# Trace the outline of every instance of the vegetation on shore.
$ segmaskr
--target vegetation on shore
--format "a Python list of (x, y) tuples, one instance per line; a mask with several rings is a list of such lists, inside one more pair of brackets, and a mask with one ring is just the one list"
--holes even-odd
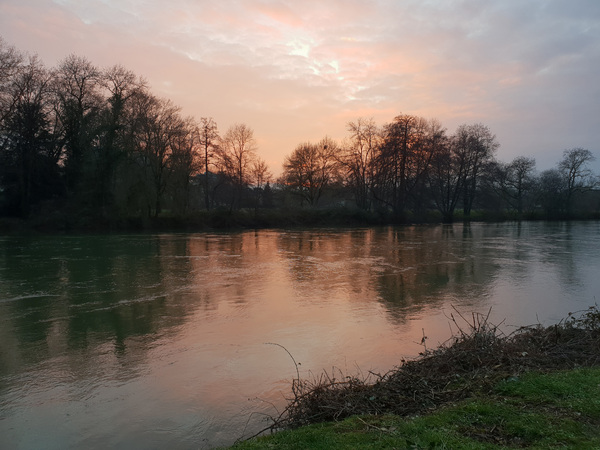
[(468, 330), (462, 330), (448, 343), (434, 350), (425, 349), (417, 360), (402, 362), (401, 366), (383, 375), (371, 374), (375, 381), (325, 374), (315, 380), (293, 380), (292, 397), (284, 411), (264, 431), (279, 431), (271, 436), (254, 438), (238, 444), (236, 448), (544, 448), (556, 446), (572, 448), (596, 448), (600, 446), (600, 310), (595, 305), (580, 315), (573, 315), (551, 327), (534, 326), (521, 328), (510, 335), (503, 335), (497, 327), (489, 324), (486, 317), (475, 315), (468, 322)]
[[(251, 127), (240, 122), (221, 132), (212, 117), (186, 117), (180, 107), (153, 94), (145, 80), (120, 65), (101, 69), (83, 56), (70, 55), (53, 68), (47, 68), (39, 58), (22, 53), (0, 39), (0, 208), (0, 230), (15, 222), (53, 231), (124, 230), (155, 230), (177, 225), (181, 228), (197, 228), (198, 223), (221, 226), (243, 216), (232, 212), (264, 210), (263, 216), (271, 216), (270, 226), (278, 226), (271, 210), (287, 211), (293, 208), (295, 215), (309, 222), (319, 209), (348, 208), (387, 223), (442, 222), (474, 218), (476, 210), (488, 216), (513, 216), (520, 219), (533, 215), (551, 220), (600, 214), (600, 178), (592, 171), (593, 151), (578, 147), (566, 149), (554, 168), (537, 173), (535, 158), (519, 156), (506, 163), (495, 158), (500, 144), (491, 129), (482, 123), (460, 124), (453, 133), (438, 121), (410, 114), (397, 114), (390, 122), (379, 125), (371, 118), (359, 118), (346, 124), (348, 135), (338, 140), (326, 137), (315, 143), (305, 142), (281, 151), (288, 152), (281, 167), (270, 167), (258, 153), (258, 141)], [(282, 172), (275, 178), (270, 170)]]
[[(194, 232), (276, 228), (280, 229), (322, 227), (361, 227), (409, 224), (442, 224), (441, 214), (432, 211), (425, 217), (409, 217), (401, 222), (381, 213), (367, 212), (352, 208), (301, 209), (293, 208), (279, 208), (277, 209), (246, 209), (230, 211), (223, 209), (198, 212), (184, 216), (165, 214), (155, 218), (127, 217), (112, 217), (108, 218), (94, 215), (70, 214), (59, 211), (27, 219), (11, 218), (0, 218), (0, 233), (99, 233), (122, 232)], [(478, 210), (472, 212), (469, 221), (495, 222), (520, 220), (515, 214), (505, 213), (493, 213)], [(573, 215), (569, 217), (556, 217), (555, 220), (600, 220), (600, 212)], [(528, 214), (525, 220), (547, 220), (544, 215)], [(456, 222), (467, 220), (458, 212), (455, 217)]]
[(355, 416), (342, 421), (317, 424), (291, 431), (285, 431), (269, 436), (244, 442), (235, 446), (236, 449), (264, 449), (268, 448), (289, 449), (375, 448), (382, 449), (486, 449), (511, 448), (600, 448), (600, 434), (598, 426), (600, 419), (600, 408), (597, 402), (600, 368), (587, 368), (545, 374), (539, 373), (528, 373), (519, 378), (499, 383), (493, 392), (441, 408), (434, 413), (406, 418), (395, 415), (369, 416)]

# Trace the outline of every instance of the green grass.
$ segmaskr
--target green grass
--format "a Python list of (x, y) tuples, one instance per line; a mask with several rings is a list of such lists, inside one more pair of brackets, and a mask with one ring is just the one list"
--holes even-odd
[(238, 444), (234, 449), (357, 449), (449, 449), (556, 448), (583, 449), (600, 448), (600, 368), (587, 368), (545, 374), (529, 373), (500, 382), (492, 392), (441, 408), (421, 417), (404, 418), (392, 415), (352, 417), (340, 422), (317, 424), (289, 431), (284, 431)]

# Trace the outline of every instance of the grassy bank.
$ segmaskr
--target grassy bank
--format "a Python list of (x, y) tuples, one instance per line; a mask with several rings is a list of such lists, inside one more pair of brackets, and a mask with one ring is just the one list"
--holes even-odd
[(316, 424), (290, 431), (285, 431), (239, 444), (235, 449), (329, 449), (333, 448), (424, 449), (574, 448), (588, 449), (600, 447), (600, 368), (588, 369), (578, 369), (548, 373), (529, 373), (500, 382), (487, 395), (478, 395), (422, 416), (405, 418), (397, 415), (365, 416), (354, 416), (341, 421)]
[(448, 343), (435, 350), (425, 351), (416, 360), (403, 362), (401, 366), (371, 382), (350, 377), (340, 380), (325, 376), (313, 381), (295, 380), (292, 387), (293, 397), (285, 410), (266, 431), (278, 431), (270, 436), (256, 438), (239, 444), (235, 448), (540, 448), (600, 448), (600, 312), (596, 306), (576, 317), (571, 316), (555, 326), (545, 328), (540, 326), (523, 328), (507, 337), (478, 316), (474, 316), (467, 329)]

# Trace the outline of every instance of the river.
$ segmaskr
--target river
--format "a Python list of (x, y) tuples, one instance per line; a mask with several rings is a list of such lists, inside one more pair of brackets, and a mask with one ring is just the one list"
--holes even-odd
[(451, 313), (465, 327), (457, 312), (469, 320), (473, 313), (490, 314), (490, 320), (508, 333), (520, 326), (535, 324), (549, 325), (595, 304), (600, 293), (600, 222), (516, 223), (390, 227), (355, 229), (268, 230), (222, 233), (80, 236), (0, 236), (0, 449), (123, 448), (208, 448), (227, 445), (268, 425), (265, 418), (283, 407), (297, 369), (302, 377), (318, 376), (323, 372), (364, 376), (387, 371), (423, 350), (422, 337), (428, 349), (437, 346), (457, 331)]

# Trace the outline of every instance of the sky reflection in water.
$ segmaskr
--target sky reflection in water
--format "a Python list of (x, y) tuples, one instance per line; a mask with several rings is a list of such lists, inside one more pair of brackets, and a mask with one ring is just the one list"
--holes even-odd
[(63, 237), (2, 237), (0, 241), (0, 448), (124, 447), (182, 448), (224, 445), (263, 426), (262, 417), (251, 412), (275, 413), (271, 403), (281, 408), (297, 369), (283, 347), (291, 353), (303, 378), (328, 370), (336, 374), (383, 373), (424, 348), (419, 344), (424, 332), (430, 348), (450, 337), (453, 306), (466, 315), (491, 312), (491, 320), (511, 332), (515, 327), (540, 322), (546, 325), (595, 303), (600, 287), (600, 223), (569, 223), (484, 224), (344, 230), (247, 231), (242, 233)]

